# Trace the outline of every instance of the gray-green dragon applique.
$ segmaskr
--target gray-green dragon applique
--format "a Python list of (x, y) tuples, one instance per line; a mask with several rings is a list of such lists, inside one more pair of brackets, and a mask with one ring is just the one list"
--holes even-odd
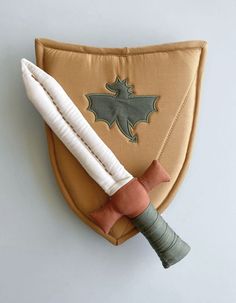
[(95, 121), (103, 121), (107, 123), (111, 127), (115, 122), (122, 133), (132, 142), (137, 142), (137, 134), (133, 134), (133, 129), (135, 125), (141, 122), (149, 122), (148, 120), (151, 113), (157, 111), (156, 105), (156, 101), (159, 100), (159, 96), (152, 96), (134, 95), (133, 90), (133, 85), (129, 85), (126, 79), (122, 80), (117, 76), (115, 82), (111, 83), (106, 83), (106, 88), (116, 95), (108, 94), (94, 93), (85, 95), (88, 99), (89, 103), (88, 110), (94, 113), (95, 117)]

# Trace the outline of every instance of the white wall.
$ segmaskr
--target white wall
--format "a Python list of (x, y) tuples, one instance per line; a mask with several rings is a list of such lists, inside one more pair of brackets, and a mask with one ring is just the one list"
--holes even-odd
[[(185, 0), (177, 1), (128, 1), (88, 0), (60, 1), (6, 0), (0, 4), (0, 125), (1, 137), (0, 156), (0, 303), (73, 303), (82, 302), (176, 303), (236, 303), (236, 267), (235, 263), (236, 247), (236, 202), (235, 198), (236, 144), (235, 139), (236, 97), (236, 1)], [(48, 156), (43, 122), (25, 96), (20, 73), (20, 58), (24, 57), (34, 61), (34, 37), (45, 37), (61, 41), (105, 47), (136, 46), (186, 40), (202, 39), (210, 42), (203, 86), (201, 110), (192, 161), (185, 180), (174, 201), (165, 213), (165, 217), (171, 224), (193, 247), (189, 256), (172, 268), (164, 270), (155, 254), (140, 234), (119, 247), (112, 246), (83, 224), (72, 212), (62, 198), (51, 169)]]

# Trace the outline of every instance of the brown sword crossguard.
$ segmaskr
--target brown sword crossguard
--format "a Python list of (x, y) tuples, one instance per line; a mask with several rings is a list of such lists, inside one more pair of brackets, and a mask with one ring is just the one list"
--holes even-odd
[(156, 186), (163, 182), (167, 182), (170, 181), (170, 177), (158, 160), (154, 160), (141, 177), (134, 178), (121, 188), (114, 194), (110, 198), (101, 208), (90, 213), (90, 216), (93, 220), (105, 233), (109, 233), (110, 230), (117, 220), (124, 215), (130, 218), (134, 218), (141, 214), (148, 206), (150, 203), (150, 199), (148, 193), (150, 191)]

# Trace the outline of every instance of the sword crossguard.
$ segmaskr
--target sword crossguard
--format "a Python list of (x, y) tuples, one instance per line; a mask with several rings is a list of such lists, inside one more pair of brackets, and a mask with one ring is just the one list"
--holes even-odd
[(141, 177), (134, 178), (122, 187), (114, 194), (110, 198), (101, 208), (90, 213), (90, 216), (93, 220), (105, 233), (109, 233), (110, 230), (117, 220), (124, 215), (132, 219), (139, 215), (149, 206), (150, 200), (148, 193), (150, 191), (156, 186), (163, 182), (167, 182), (170, 181), (170, 177), (158, 160), (153, 160), (151, 164), (144, 173)]

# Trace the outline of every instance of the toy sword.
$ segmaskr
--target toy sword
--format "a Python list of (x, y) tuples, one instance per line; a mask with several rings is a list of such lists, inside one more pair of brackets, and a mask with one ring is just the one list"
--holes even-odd
[(180, 238), (170, 227), (154, 207), (149, 198), (148, 193), (154, 187), (162, 182), (166, 182), (170, 180), (168, 174), (158, 161), (154, 160), (141, 177), (133, 177), (124, 167), (109, 148), (96, 133), (69, 97), (61, 86), (54, 78), (26, 59), (22, 59), (21, 62), (23, 80), (28, 98), (34, 105), (45, 121), (53, 131), (80, 163), (87, 172), (103, 189), (109, 196), (108, 201), (99, 209), (94, 211), (90, 214), (90, 218), (107, 234), (116, 221), (124, 215), (128, 217), (134, 225), (147, 239), (160, 258), (164, 267), (167, 268), (181, 260), (188, 253), (190, 249), (189, 245)]

